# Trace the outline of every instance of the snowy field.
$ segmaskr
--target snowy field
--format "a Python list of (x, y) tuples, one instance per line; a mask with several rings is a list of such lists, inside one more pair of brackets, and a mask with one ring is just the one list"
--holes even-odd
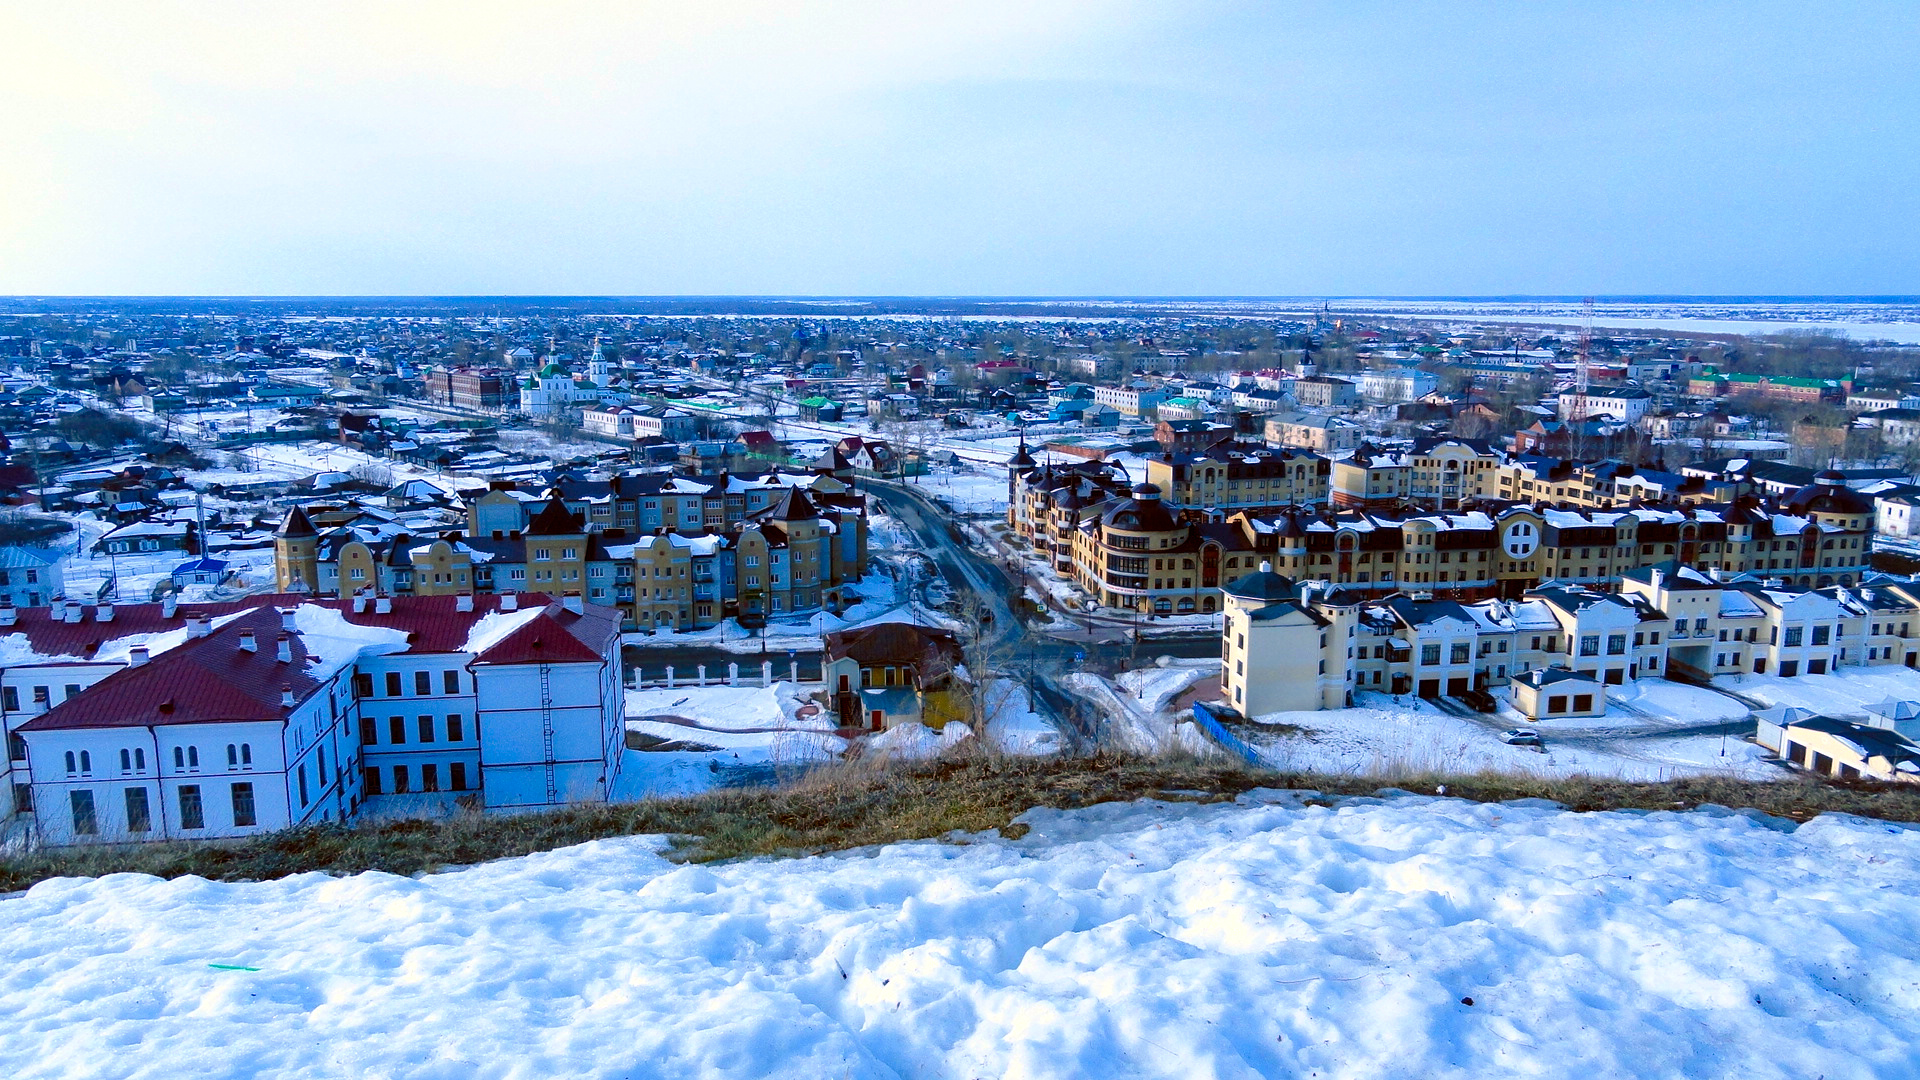
[(1920, 831), (1833, 816), (1801, 826), (1731, 813), (1574, 814), (1542, 806), (1409, 798), (1305, 806), (1289, 793), (1255, 792), (1223, 806), (1147, 802), (1025, 815), (1025, 837), (903, 844), (811, 859), (675, 867), (654, 837), (612, 840), (415, 879), (376, 873), (234, 885), (129, 875), (48, 881), (0, 905), (0, 1006), (10, 1018), (0, 1066), (18, 1077), (831, 1077), (1610, 1077), (1869, 1078), (1920, 1072)]
[[(1640, 781), (1662, 781), (1688, 775), (1716, 774), (1751, 779), (1782, 779), (1789, 774), (1764, 760), (1765, 750), (1741, 738), (1693, 736), (1659, 737), (1642, 733), (1627, 737), (1605, 738), (1592, 734), (1591, 721), (1567, 728), (1547, 724), (1535, 725), (1545, 740), (1542, 750), (1504, 744), (1499, 732), (1522, 722), (1519, 717), (1495, 715), (1482, 722), (1451, 715), (1416, 699), (1366, 693), (1356, 695), (1357, 706), (1349, 709), (1278, 713), (1260, 717), (1261, 724), (1235, 729), (1272, 768), (1354, 776), (1386, 776), (1423, 772), (1471, 773), (1487, 771), (1545, 776), (1582, 775)], [(1262, 725), (1292, 725), (1304, 730), (1298, 734), (1260, 730)]]
[(1887, 700), (1920, 701), (1920, 671), (1896, 665), (1843, 667), (1840, 674), (1800, 676), (1785, 678), (1769, 675), (1748, 675), (1716, 678), (1713, 684), (1772, 705), (1800, 706), (1833, 717), (1846, 719), (1864, 716), (1864, 706)]

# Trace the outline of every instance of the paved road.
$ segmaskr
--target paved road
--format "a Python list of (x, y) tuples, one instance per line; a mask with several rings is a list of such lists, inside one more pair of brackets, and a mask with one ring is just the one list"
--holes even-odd
[[(911, 534), (968, 611), (991, 614), (991, 621), (982, 628), (979, 647), (1000, 671), (1032, 689), (1036, 707), (1084, 747), (1100, 741), (1106, 720), (1090, 710), (1064, 687), (1061, 677), (1076, 669), (1108, 671), (1148, 662), (1161, 655), (1195, 659), (1219, 655), (1217, 632), (1149, 637), (1136, 645), (1122, 631), (1106, 625), (1083, 634), (1057, 636), (1035, 631), (1017, 614), (1012, 602), (1021, 596), (1025, 585), (996, 561), (981, 554), (950, 514), (909, 485), (865, 482), (862, 489)], [(786, 677), (789, 653), (777, 648), (765, 653), (735, 653), (705, 645), (630, 647), (625, 652), (626, 663), (643, 667), (649, 682), (661, 678), (665, 665), (674, 665), (676, 680), (695, 678), (698, 664), (706, 664), (709, 680), (723, 679), (730, 661), (739, 663), (743, 679), (758, 679), (762, 659), (773, 661), (776, 677)], [(803, 678), (819, 678), (821, 654), (815, 650), (794, 653)]]
[(1096, 631), (1089, 639), (1065, 638), (1032, 630), (1014, 611), (1009, 600), (1021, 596), (1025, 584), (998, 562), (984, 556), (949, 514), (911, 486), (868, 482), (863, 489), (921, 542), (921, 550), (934, 562), (951, 587), (994, 617), (982, 635), (983, 646), (1003, 671), (1018, 678), (1033, 690), (1037, 706), (1084, 746), (1099, 742), (1104, 735), (1105, 717), (1095, 714), (1064, 688), (1060, 678), (1075, 669), (1110, 670), (1163, 655), (1190, 658), (1218, 656), (1220, 647), (1217, 632), (1148, 639), (1139, 643), (1112, 640), (1109, 631)]

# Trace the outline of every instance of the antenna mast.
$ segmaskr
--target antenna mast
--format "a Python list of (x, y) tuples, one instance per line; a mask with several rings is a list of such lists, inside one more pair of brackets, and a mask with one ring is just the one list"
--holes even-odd
[(1588, 397), (1590, 380), (1590, 350), (1592, 331), (1594, 300), (1589, 296), (1584, 303), (1583, 319), (1577, 348), (1575, 396), (1570, 421), (1577, 424), (1583, 423), (1588, 419), (1589, 405)]

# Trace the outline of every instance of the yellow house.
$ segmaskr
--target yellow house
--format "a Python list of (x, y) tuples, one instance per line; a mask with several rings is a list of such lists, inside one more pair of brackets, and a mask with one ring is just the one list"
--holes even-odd
[(1607, 708), (1605, 684), (1590, 675), (1557, 666), (1529, 670), (1513, 677), (1509, 688), (1514, 708), (1533, 721), (1603, 716)]
[(972, 706), (971, 690), (957, 675), (964, 653), (953, 633), (912, 623), (883, 623), (824, 635), (823, 678), (841, 727), (886, 730), (906, 722), (919, 722), (936, 730), (952, 720), (970, 719)]

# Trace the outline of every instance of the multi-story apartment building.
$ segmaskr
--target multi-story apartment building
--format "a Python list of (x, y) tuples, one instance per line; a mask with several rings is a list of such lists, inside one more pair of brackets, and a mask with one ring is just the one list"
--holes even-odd
[(578, 600), (502, 595), (317, 600), (299, 596), (256, 597), (229, 605), (103, 607), (70, 622), (66, 610), (20, 613), (13, 627), (33, 652), (14, 656), (0, 675), (14, 813), (30, 814), (37, 839), (51, 845), (236, 837), (312, 822), (349, 820), (378, 794), (448, 793), (482, 809), (606, 800), (618, 776), (624, 740), (617, 613)]
[(1094, 395), (1096, 403), (1114, 408), (1123, 416), (1139, 418), (1153, 411), (1167, 396), (1164, 390), (1131, 385), (1095, 387)]
[[(1532, 590), (1515, 600), (1490, 599), (1467, 603), (1397, 596), (1368, 600), (1349, 589), (1284, 577), (1263, 562), (1261, 571), (1226, 583), (1222, 646), (1223, 684), (1230, 705), (1249, 716), (1350, 704), (1353, 690), (1454, 697), (1523, 681), (1534, 691), (1564, 674), (1604, 703), (1605, 688), (1678, 672), (1692, 677), (1749, 672), (1787, 677), (1831, 673), (1843, 665), (1920, 664), (1920, 588), (1905, 582), (1812, 590), (1751, 580), (1736, 583), (1672, 562), (1631, 573), (1619, 594), (1556, 586)], [(1536, 705), (1540, 712), (1560, 716), (1597, 711), (1565, 706)]]
[(1019, 485), (1014, 523), (1024, 537), (1102, 604), (1154, 613), (1213, 610), (1219, 576), (1262, 560), (1292, 579), (1322, 582), (1364, 599), (1404, 592), (1460, 601), (1519, 597), (1548, 583), (1612, 591), (1627, 572), (1673, 560), (1730, 575), (1750, 575), (1807, 588), (1856, 585), (1868, 571), (1872, 515), (1865, 498), (1831, 481), (1816, 484), (1772, 505), (1749, 496), (1727, 506), (1643, 506), (1611, 511), (1562, 510), (1536, 504), (1487, 502), (1466, 511), (1338, 511), (1296, 506), (1258, 513), (1239, 511), (1220, 524), (1215, 515), (1174, 506), (1149, 482), (1120, 497), (1110, 474), (1097, 480), (1086, 471)]
[(842, 586), (861, 580), (866, 560), (865, 499), (832, 475), (689, 478), (657, 475), (558, 480), (544, 500), (516, 490), (494, 489), (468, 502), (468, 530), (414, 537), (387, 519), (348, 520), (320, 530), (301, 506), (291, 509), (276, 536), (276, 579), (280, 591), (340, 597), (469, 594), (526, 592), (575, 597), (618, 609), (628, 629), (687, 629), (712, 626), (729, 617), (750, 621), (843, 606)]
[(425, 395), (432, 403), (459, 408), (497, 410), (507, 405), (514, 388), (511, 377), (496, 369), (463, 367), (450, 369), (433, 369), (424, 374)]
[[(1591, 386), (1584, 395), (1585, 418), (1606, 417), (1626, 423), (1636, 423), (1652, 406), (1652, 396), (1646, 390), (1629, 386)], [(1573, 419), (1575, 412), (1581, 408), (1581, 394), (1574, 389), (1560, 392), (1556, 402), (1558, 415), (1563, 419)]]
[(1494, 496), (1490, 483), (1505, 456), (1481, 441), (1455, 438), (1417, 439), (1408, 449), (1388, 452), (1362, 445), (1349, 457), (1332, 463), (1329, 472), (1329, 498), (1333, 506), (1378, 509), (1409, 502), (1440, 509), (1457, 509), (1463, 501)]
[(1342, 408), (1354, 406), (1358, 401), (1357, 389), (1354, 383), (1334, 376), (1310, 375), (1293, 381), (1292, 388), (1295, 402), (1303, 407), (1318, 408)]
[(1267, 417), (1264, 427), (1265, 440), (1270, 444), (1322, 454), (1329, 454), (1354, 449), (1360, 441), (1361, 430), (1358, 425), (1339, 417), (1311, 415), (1298, 413), (1283, 413)]
[(1186, 454), (1164, 454), (1148, 460), (1146, 482), (1156, 487), (1167, 505), (1185, 510), (1222, 515), (1244, 510), (1270, 509), (1290, 505), (1325, 502), (1331, 463), (1325, 458), (1306, 452), (1246, 443), (1219, 443), (1205, 450)]
[(1414, 369), (1400, 369), (1384, 368), (1370, 370), (1359, 375), (1356, 380), (1358, 395), (1368, 403), (1379, 405), (1391, 405), (1417, 400), (1438, 390), (1438, 375)]

